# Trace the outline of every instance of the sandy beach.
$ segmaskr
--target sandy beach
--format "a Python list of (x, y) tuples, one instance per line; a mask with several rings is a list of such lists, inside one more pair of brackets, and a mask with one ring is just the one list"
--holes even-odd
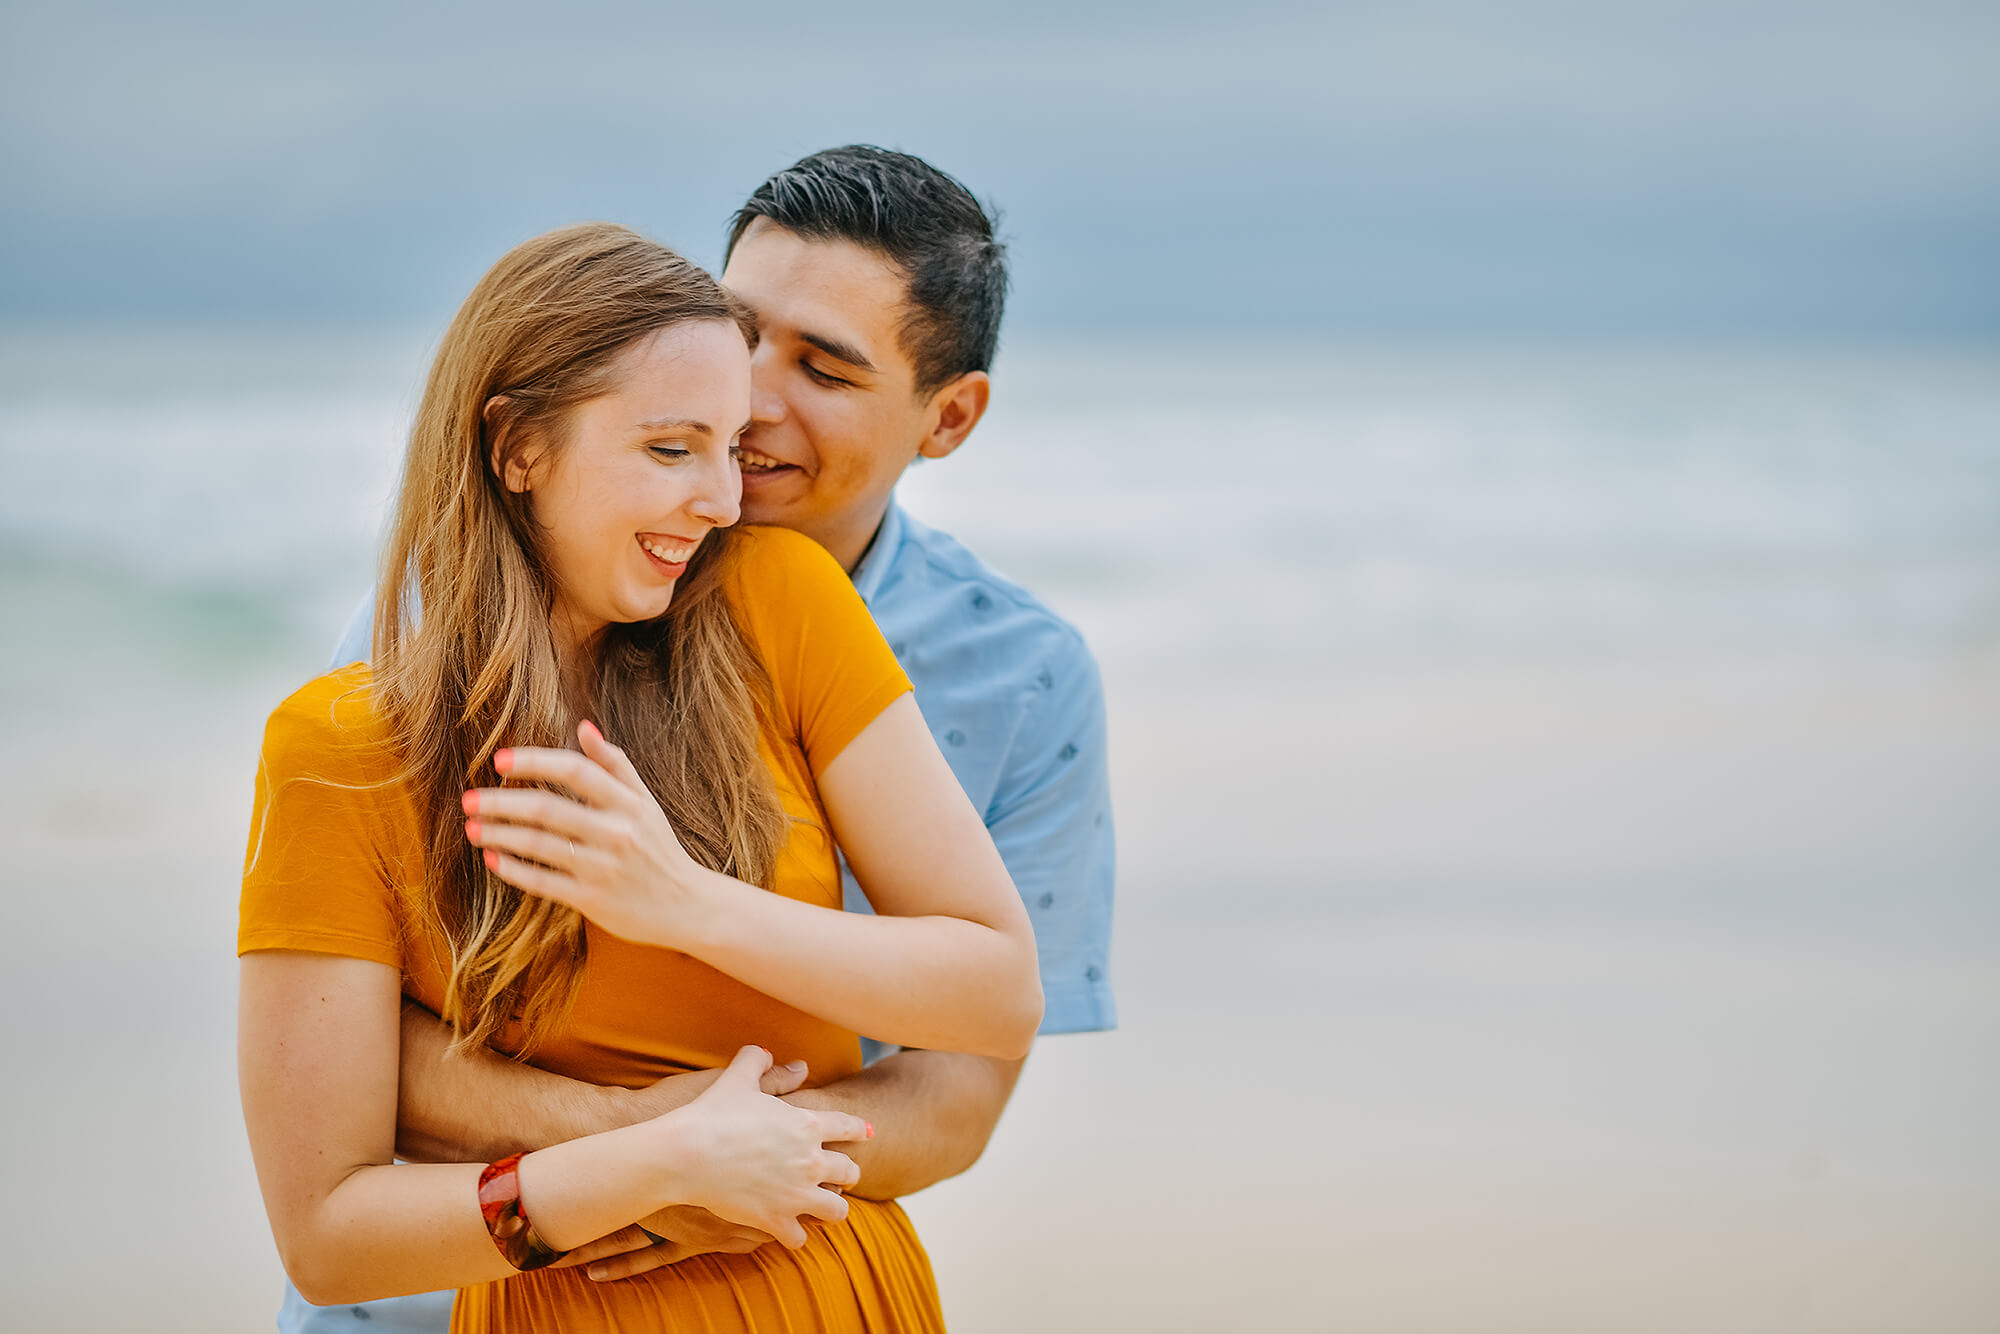
[[(2000, 660), (1990, 620), (2000, 573), (1988, 547), (1966, 547), (1970, 599), (1958, 621), (1894, 590), (1905, 547), (1834, 574), (1860, 629), (1836, 642), (1818, 621), (1779, 625), (1791, 652), (1749, 632), (1796, 602), (1792, 585), (1702, 594), (1726, 619), (1684, 652), (1642, 636), (1501, 652), (1493, 639), (1385, 656), (1414, 621), (1366, 620), (1363, 599), (1322, 624), (1273, 618), (1254, 640), (1202, 574), (1135, 584), (1117, 562), (1147, 549), (1113, 529), (1103, 560), (1054, 590), (1099, 649), (1111, 704), (1121, 867), (1115, 955), (1119, 1032), (1045, 1040), (988, 1155), (969, 1175), (912, 1199), (956, 1330), (1682, 1331), (1984, 1331), (2000, 1322), (2000, 1073), (2000, 824)], [(263, 563), (195, 550), (239, 505), (314, 513), (310, 472), (207, 503), (200, 459), (186, 488), (189, 528), (146, 563), (70, 543), (18, 503), (8, 511), (0, 615), (29, 636), (0, 666), (0, 708), (11, 762), (0, 779), (9, 927), (0, 939), (7, 1209), (0, 1212), (10, 1328), (269, 1329), (280, 1280), (236, 1111), (232, 931), (251, 776), (264, 713), (319, 663), (367, 566), (371, 510), (326, 520), (307, 575), (269, 538)], [(1051, 467), (1056, 406), (999, 420), (980, 470), (913, 477), (913, 505), (1000, 549), (1033, 525), (984, 478)], [(1252, 568), (1255, 545), (1226, 548), (1213, 579), (1307, 599), (1367, 553)], [(144, 514), (109, 466), (94, 475), (106, 508)], [(355, 446), (379, 486), (395, 444), (389, 435)], [(1869, 637), (1890, 613), (1932, 637)], [(1462, 579), (1486, 578), (1496, 558), (1468, 546)], [(1118, 495), (1148, 513), (1175, 500), (1128, 486)], [(1273, 494), (1259, 523), (1303, 501)]]

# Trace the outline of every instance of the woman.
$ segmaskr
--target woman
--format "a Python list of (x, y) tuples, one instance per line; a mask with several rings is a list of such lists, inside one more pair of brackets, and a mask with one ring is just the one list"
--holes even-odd
[[(539, 237), (506, 256), (477, 286), (442, 343), (415, 423), (378, 596), (374, 671), (359, 663), (311, 683), (274, 712), (266, 736), (242, 900), (240, 1062), (246, 1118), (272, 1228), (294, 1283), (321, 1304), (457, 1286), (456, 1329), (941, 1328), (927, 1261), (901, 1209), (824, 1191), (856, 1180), (852, 1161), (824, 1146), (867, 1134), (850, 1117), (805, 1113), (756, 1090), (771, 1057), (745, 1052), (701, 1099), (662, 1118), (489, 1165), (393, 1166), (399, 1004), (405, 992), (453, 1022), (462, 1044), (489, 1044), (569, 1076), (637, 1087), (679, 1069), (720, 1066), (752, 1040), (830, 1080), (859, 1068), (858, 1030), (894, 1042), (1020, 1056), (1041, 1015), (1033, 939), (1004, 867), (925, 729), (900, 670), (838, 566), (810, 540), (782, 530), (737, 531), (736, 439), (748, 422), (751, 327), (701, 270), (623, 229), (591, 224)], [(682, 1202), (773, 1233), (794, 1249), (705, 1256), (622, 1283), (596, 1284), (550, 1259)], [(841, 914), (836, 841), (881, 915)]]

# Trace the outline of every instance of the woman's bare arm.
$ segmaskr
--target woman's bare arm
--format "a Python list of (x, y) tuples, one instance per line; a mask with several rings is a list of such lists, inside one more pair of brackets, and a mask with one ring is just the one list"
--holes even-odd
[[(513, 1272), (492, 1242), (476, 1201), (480, 1164), (394, 1165), (401, 980), (393, 968), (363, 960), (294, 951), (259, 951), (241, 960), (239, 1005), (239, 1073), (246, 1123), (269, 1218), (286, 1270), (308, 1301), (331, 1304), (484, 1282)], [(679, 1112), (530, 1153), (519, 1168), (522, 1205), (542, 1236), (559, 1250), (582, 1245), (674, 1203), (713, 1206), (797, 1245), (805, 1240), (796, 1215), (844, 1217), (846, 1202), (817, 1183), (852, 1184), (853, 1162), (821, 1145), (862, 1136), (859, 1119), (822, 1111), (810, 1126), (792, 1119), (802, 1114), (757, 1091), (758, 1063), (741, 1058), (711, 1094)]]
[(468, 836), (483, 848), (495, 873), (526, 891), (565, 902), (620, 937), (687, 952), (758, 990), (840, 1025), (903, 1046), (965, 1051), (1009, 1061), (1025, 1056), (1040, 1022), (1042, 1003), (1033, 930), (990, 837), (942, 757), (910, 695), (887, 706), (821, 773), (818, 787), (836, 838), (878, 912), (874, 917), (796, 902), (701, 867), (687, 855), (630, 762), (587, 723), (578, 729), (584, 753), (527, 747), (495, 756), (508, 776), (561, 785), (583, 800), (532, 789), (480, 789), (468, 795)]

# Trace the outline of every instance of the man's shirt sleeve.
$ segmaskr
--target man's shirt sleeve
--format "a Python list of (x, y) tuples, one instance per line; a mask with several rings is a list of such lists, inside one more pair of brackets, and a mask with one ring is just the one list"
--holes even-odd
[(1108, 960), (1114, 877), (1114, 841), (1109, 784), (1105, 705), (1098, 669), (1086, 646), (1073, 633), (1064, 636), (1041, 673), (991, 807), (985, 813), (987, 827), (1027, 907), (1035, 930), (1045, 1002), (1042, 1034), (1106, 1030), (1117, 1024)]
[(373, 597), (371, 592), (364, 596), (346, 625), (329, 664), (330, 671), (357, 661), (370, 661), (372, 657), (372, 625), (374, 613)]

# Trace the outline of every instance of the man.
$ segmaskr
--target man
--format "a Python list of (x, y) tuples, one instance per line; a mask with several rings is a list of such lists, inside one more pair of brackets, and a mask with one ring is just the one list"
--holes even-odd
[[(947, 536), (919, 523), (895, 505), (893, 487), (914, 458), (944, 459), (962, 444), (985, 412), (1006, 284), (1005, 254), (982, 207), (958, 182), (916, 158), (862, 145), (819, 152), (763, 183), (733, 219), (722, 282), (757, 309), (763, 334), (753, 362), (753, 423), (743, 443), (743, 522), (789, 526), (821, 542), (849, 572), (911, 680), (940, 749), (985, 821), (1036, 925), (1045, 1002), (1043, 1034), (1108, 1029), (1115, 1023), (1107, 966), (1113, 854), (1102, 695), (1094, 661), (1074, 629)], [(488, 1160), (661, 1114), (699, 1095), (713, 1072), (679, 1074), (639, 1091), (593, 1087), (492, 1056), (441, 1061), (448, 1035), (433, 1015), (409, 1005), (404, 1016), (399, 1152), (434, 1162)], [(965, 1171), (985, 1148), (1022, 1065), (961, 1053), (876, 1049), (874, 1060), (859, 1075), (790, 1096), (791, 1101), (861, 1114), (878, 1128), (874, 1140), (844, 1147), (863, 1168), (856, 1194), (886, 1200)], [(769, 1238), (685, 1208), (646, 1221), (663, 1242), (629, 1250), (637, 1236), (599, 1246), (590, 1273), (612, 1280), (709, 1251), (749, 1251)], [(283, 1330), (327, 1329), (367, 1319), (372, 1330), (443, 1330), (451, 1294), (315, 1309), (290, 1292), (279, 1322)], [(340, 645), (337, 664), (366, 657), (372, 609), (364, 604)], [(866, 899), (848, 875), (847, 907), (867, 912)]]

